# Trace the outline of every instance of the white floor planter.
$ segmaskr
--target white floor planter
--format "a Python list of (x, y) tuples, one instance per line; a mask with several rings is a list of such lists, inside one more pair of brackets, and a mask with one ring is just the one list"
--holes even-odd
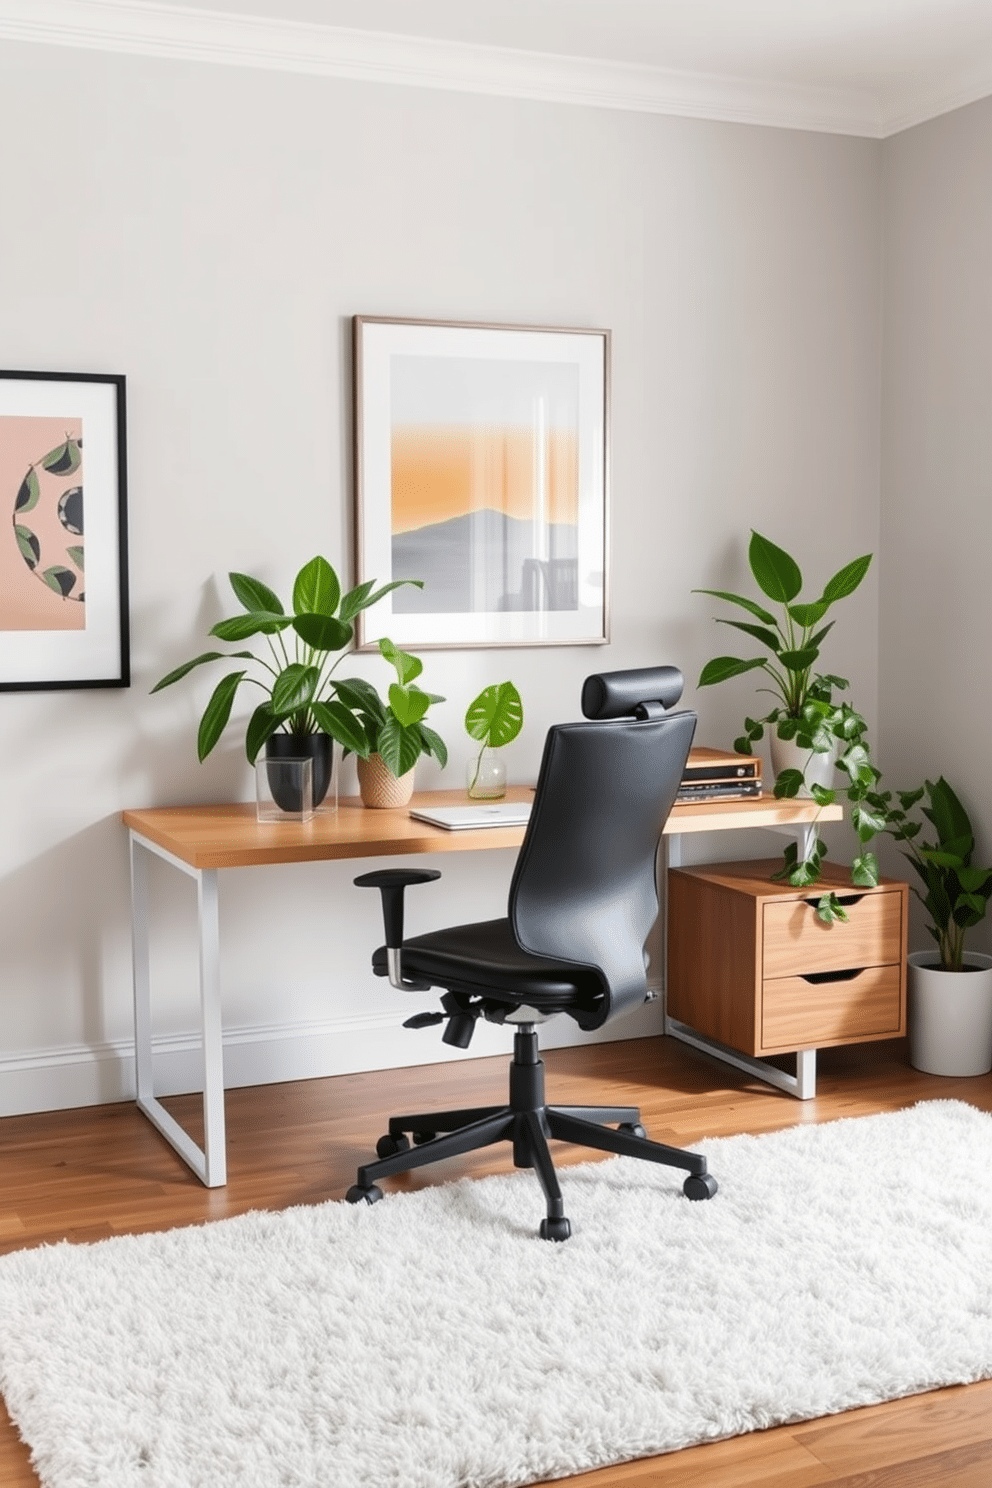
[(912, 952), (908, 958), (908, 1017), (911, 1065), (918, 1070), (944, 1076), (971, 1076), (992, 1071), (992, 956), (965, 952), (964, 963), (976, 969), (960, 973), (941, 971), (936, 951)]

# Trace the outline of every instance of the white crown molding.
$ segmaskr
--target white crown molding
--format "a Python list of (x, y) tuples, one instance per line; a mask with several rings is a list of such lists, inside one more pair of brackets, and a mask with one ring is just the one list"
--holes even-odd
[(576, 105), (879, 138), (885, 132), (876, 97), (863, 90), (807, 88), (588, 59), (417, 38), (127, 0), (0, 0), (0, 40), (47, 44), (325, 76), (375, 83), (413, 86)]
[(908, 90), (888, 100), (884, 115), (881, 137), (887, 138), (936, 118), (985, 99), (992, 95), (992, 65), (954, 87), (939, 91), (930, 87), (918, 90)]

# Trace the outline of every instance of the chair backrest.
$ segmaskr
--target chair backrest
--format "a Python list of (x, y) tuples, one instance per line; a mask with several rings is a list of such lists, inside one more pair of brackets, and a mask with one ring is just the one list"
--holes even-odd
[(658, 911), (656, 860), (659, 839), (681, 782), (697, 719), (693, 712), (664, 713), (681, 696), (682, 678), (674, 667), (657, 667), (590, 677), (583, 688), (583, 710), (592, 721), (553, 726), (548, 732), (530, 820), (511, 883), (508, 912), (517, 942), (529, 952), (596, 968), (604, 983), (604, 1001), (592, 1015), (577, 1019), (583, 1027), (595, 1027), (642, 1004), (647, 994), (645, 943)]

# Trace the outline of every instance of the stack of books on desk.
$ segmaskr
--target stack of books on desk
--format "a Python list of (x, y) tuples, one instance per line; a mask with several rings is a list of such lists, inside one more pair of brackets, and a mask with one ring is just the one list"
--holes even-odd
[(711, 800), (742, 799), (762, 795), (762, 763), (759, 757), (747, 756), (702, 746), (691, 748), (675, 804)]

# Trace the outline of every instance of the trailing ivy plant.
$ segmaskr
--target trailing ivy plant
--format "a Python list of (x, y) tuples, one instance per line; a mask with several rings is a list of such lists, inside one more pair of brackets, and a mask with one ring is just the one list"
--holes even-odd
[[(847, 702), (832, 707), (825, 713), (812, 701), (804, 721), (810, 737), (810, 756), (832, 750), (836, 739), (843, 745), (835, 766), (847, 775), (847, 784), (828, 788), (814, 781), (809, 785), (809, 794), (820, 809), (834, 803), (840, 795), (847, 798), (851, 822), (859, 841), (859, 850), (852, 860), (850, 872), (852, 884), (857, 887), (875, 887), (879, 881), (879, 867), (876, 855), (867, 845), (886, 827), (887, 819), (876, 791), (881, 774), (869, 759), (865, 720)], [(807, 856), (801, 859), (797, 843), (789, 843), (784, 850), (782, 867), (773, 877), (803, 888), (817, 883), (827, 847), (816, 832)], [(774, 784), (776, 798), (794, 799), (805, 786), (805, 772), (797, 769), (782, 770)], [(817, 905), (817, 915), (827, 923), (835, 919), (847, 920), (847, 914), (834, 892), (823, 895)]]
[[(798, 563), (783, 549), (753, 530), (748, 551), (748, 563), (763, 600), (715, 589), (695, 590), (744, 609), (752, 620), (718, 617), (718, 623), (729, 625), (759, 644), (763, 654), (746, 658), (723, 655), (714, 658), (703, 667), (698, 686), (711, 686), (752, 671), (762, 671), (768, 683), (758, 689), (776, 700), (761, 718), (745, 717), (743, 733), (733, 742), (736, 751), (749, 755), (768, 729), (808, 753), (803, 769), (783, 769), (773, 783), (777, 798), (796, 798), (806, 787), (806, 770), (814, 756), (836, 753), (836, 766), (848, 780), (843, 787), (829, 788), (813, 782), (807, 791), (821, 809), (835, 801), (840, 793), (846, 796), (861, 849), (850, 866), (853, 885), (872, 888), (878, 881), (878, 862), (867, 845), (884, 826), (884, 815), (870, 799), (881, 777), (870, 758), (865, 719), (849, 702), (836, 700), (834, 694), (850, 688), (846, 678), (817, 669), (821, 646), (835, 623), (825, 618), (833, 605), (858, 589), (872, 561), (869, 553), (853, 560), (832, 576), (817, 599), (801, 601), (803, 577)], [(778, 877), (800, 888), (816, 884), (827, 848), (815, 831), (808, 854), (801, 859), (796, 843), (788, 845)], [(848, 918), (835, 893), (823, 895), (816, 911), (826, 921)]]
[(204, 652), (169, 672), (152, 689), (153, 693), (173, 684), (203, 664), (217, 661), (246, 660), (254, 665), (228, 672), (214, 689), (201, 718), (197, 738), (197, 755), (202, 763), (216, 745), (230, 719), (233, 703), (243, 683), (259, 688), (265, 696), (247, 721), (245, 752), (251, 765), (268, 738), (279, 730), (300, 736), (326, 732), (346, 748), (367, 758), (369, 738), (340, 682), (332, 674), (353, 642), (353, 619), (395, 588), (408, 583), (423, 588), (420, 580), (397, 580), (377, 588), (374, 580), (366, 581), (343, 594), (336, 571), (326, 559), (318, 555), (303, 566), (295, 578), (289, 613), (274, 591), (257, 578), (234, 571), (227, 577), (244, 612), (216, 623), (208, 634), (229, 643), (262, 637), (261, 655), (251, 650)]

